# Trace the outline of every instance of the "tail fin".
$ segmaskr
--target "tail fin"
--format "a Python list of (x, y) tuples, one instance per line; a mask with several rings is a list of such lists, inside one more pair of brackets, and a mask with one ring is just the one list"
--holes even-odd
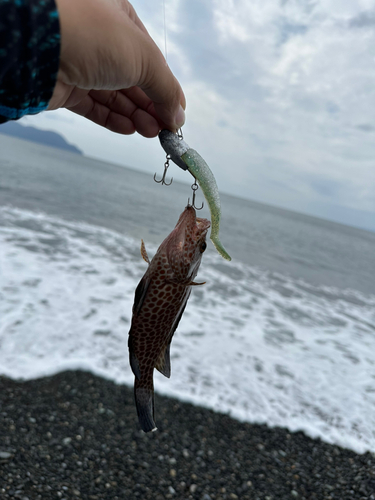
[(134, 391), (135, 399), (139, 422), (141, 427), (144, 432), (156, 431), (157, 429), (154, 420), (154, 395), (153, 386), (149, 387), (144, 386), (139, 380), (135, 379)]

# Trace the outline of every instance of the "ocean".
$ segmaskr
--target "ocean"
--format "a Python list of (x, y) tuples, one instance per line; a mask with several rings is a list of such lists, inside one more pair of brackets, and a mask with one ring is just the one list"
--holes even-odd
[[(171, 354), (172, 376), (168, 380), (155, 371), (155, 388), (157, 392), (227, 413), (240, 420), (285, 427), (362, 453), (375, 450), (375, 233), (221, 194), (222, 216), (221, 240), (232, 257), (232, 262), (225, 262), (209, 243), (197, 278), (208, 283), (194, 289), (172, 344)], [(85, 369), (118, 383), (133, 385), (133, 378), (128, 361), (127, 339), (135, 288), (147, 266), (140, 256), (140, 241), (142, 237), (151, 258), (161, 242), (173, 228), (191, 193), (189, 185), (175, 182), (169, 187), (156, 184), (151, 175), (6, 136), (0, 135), (0, 374), (17, 379), (32, 379), (68, 369)], [(206, 206), (198, 215), (208, 217)], [(198, 205), (203, 200), (198, 190)]]

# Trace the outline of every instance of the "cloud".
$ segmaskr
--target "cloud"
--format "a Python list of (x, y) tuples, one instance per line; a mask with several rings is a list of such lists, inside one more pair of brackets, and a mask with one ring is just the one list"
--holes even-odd
[(361, 12), (357, 15), (348, 21), (348, 26), (351, 28), (370, 28), (370, 29), (375, 27), (375, 11), (374, 10), (370, 11)]
[(356, 128), (364, 132), (371, 132), (375, 131), (375, 127), (372, 125), (368, 123), (364, 123), (356, 126)]
[(280, 29), (279, 27), (280, 35), (280, 45), (281, 45), (288, 41), (291, 37), (298, 35), (305, 35), (308, 30), (308, 25), (302, 24), (290, 23), (286, 18), (280, 20)]
[(309, 178), (308, 182), (311, 188), (319, 194), (317, 195), (331, 199), (336, 197), (342, 185), (343, 184), (335, 180), (315, 176), (315, 178)]
[[(187, 120), (184, 132), (186, 141), (204, 157), (214, 171), (221, 189), (233, 194), (296, 210), (309, 211), (323, 217), (322, 209), (336, 217), (340, 206), (345, 218), (351, 209), (358, 214), (375, 212), (375, 144), (373, 140), (375, 99), (375, 29), (375, 13), (373, 0), (354, 2), (342, 0), (269, 0), (165, 0), (168, 62), (183, 86), (187, 99)], [(68, 115), (64, 114), (60, 126), (66, 138), (84, 149), (87, 154), (153, 172), (163, 162), (163, 154), (157, 140), (151, 141), (135, 136), (128, 138), (117, 136), (77, 118), (71, 123), (67, 123)], [(163, 5), (150, 0), (134, 0), (133, 4), (150, 33), (164, 53), (164, 24)]]

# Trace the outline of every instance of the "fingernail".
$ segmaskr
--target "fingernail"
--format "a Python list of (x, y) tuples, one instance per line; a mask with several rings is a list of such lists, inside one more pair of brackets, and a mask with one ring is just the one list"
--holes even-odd
[(178, 128), (182, 127), (184, 125), (185, 121), (185, 114), (184, 110), (181, 105), (180, 105), (179, 109), (175, 118), (175, 121)]

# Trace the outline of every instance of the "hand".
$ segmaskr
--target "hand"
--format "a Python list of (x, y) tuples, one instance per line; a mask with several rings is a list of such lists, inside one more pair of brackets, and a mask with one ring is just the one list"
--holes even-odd
[(162, 54), (140, 20), (131, 4), (126, 0), (57, 0), (60, 22), (61, 42), (60, 65), (56, 84), (48, 109), (66, 108), (89, 119), (98, 124), (120, 134), (131, 134), (136, 131), (146, 137), (155, 137), (162, 127), (175, 131), (184, 124), (185, 97), (179, 83), (170, 70)]

